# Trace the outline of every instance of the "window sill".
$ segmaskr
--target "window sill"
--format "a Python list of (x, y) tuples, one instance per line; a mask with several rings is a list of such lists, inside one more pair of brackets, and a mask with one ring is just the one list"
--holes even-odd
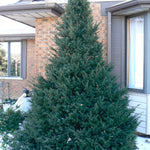
[(129, 88), (128, 91), (131, 92), (140, 93), (144, 93), (144, 90), (142, 89), (135, 89)]
[[(149, 94), (136, 92), (129, 92), (128, 95), (131, 96), (144, 97), (149, 96)], [(137, 98), (137, 100), (138, 100), (138, 99)], [(140, 100), (140, 99), (139, 98), (139, 100)]]
[(23, 80), (23, 78), (19, 77), (0, 77), (0, 81), (1, 79), (12, 80)]

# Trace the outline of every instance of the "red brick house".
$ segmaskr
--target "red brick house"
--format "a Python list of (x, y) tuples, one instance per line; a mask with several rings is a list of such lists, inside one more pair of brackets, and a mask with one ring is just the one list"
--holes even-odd
[[(139, 132), (150, 135), (150, 71), (149, 67), (150, 61), (150, 51), (149, 53), (150, 46), (149, 42), (150, 38), (150, 0), (130, 0), (126, 1), (112, 0), (89, 0), (91, 3), (91, 8), (93, 13), (94, 21), (100, 23), (98, 35), (99, 37), (99, 42), (103, 42), (104, 58), (108, 63), (111, 62), (115, 65), (114, 72), (119, 75), (118, 80), (122, 87), (127, 86), (129, 89), (129, 95), (131, 99), (131, 106), (137, 106), (136, 112), (141, 114), (140, 120), (142, 121), (137, 130)], [(18, 98), (22, 93), (23, 88), (29, 88), (29, 83), (27, 82), (39, 74), (44, 75), (45, 66), (48, 62), (48, 58), (51, 54), (49, 48), (51, 46), (55, 46), (53, 39), (53, 34), (55, 31), (56, 20), (64, 13), (64, 7), (67, 1), (68, 0), (38, 0), (34, 1), (30, 0), (22, 0), (17, 3), (5, 6), (0, 6), (0, 15), (14, 20), (35, 28), (35, 33), (5, 34), (0, 34), (1, 49), (5, 49), (6, 56), (1, 50), (0, 53), (3, 57), (0, 60), (1, 65), (0, 70), (0, 86), (3, 87), (3, 96), (7, 97), (8, 90), (10, 98)], [(53, 2), (60, 2), (57, 4)], [(6, 66), (6, 61), (7, 63), (7, 69)]]

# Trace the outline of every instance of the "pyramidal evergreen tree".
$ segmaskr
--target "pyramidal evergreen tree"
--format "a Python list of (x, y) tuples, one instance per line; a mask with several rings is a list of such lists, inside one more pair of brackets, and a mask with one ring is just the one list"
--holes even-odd
[(129, 100), (127, 96), (127, 89), (120, 89), (120, 86), (116, 82), (116, 77), (112, 75), (112, 69), (111, 65), (107, 65), (102, 56), (103, 52), (102, 48), (102, 44), (98, 42), (97, 30), (98, 26), (94, 24), (90, 9), (87, 0), (69, 0), (65, 13), (62, 18), (62, 22), (58, 24), (57, 30), (58, 32), (55, 38), (55, 42), (58, 48), (55, 52), (56, 55), (50, 59), (50, 63), (46, 67), (46, 78), (40, 77), (38, 79), (38, 83), (33, 87), (32, 109), (29, 114), (23, 125), (24, 129), (17, 131), (13, 139), (9, 144), (13, 150), (133, 150), (135, 142), (135, 133), (137, 125), (137, 118), (133, 114), (134, 110), (129, 108), (128, 107)]

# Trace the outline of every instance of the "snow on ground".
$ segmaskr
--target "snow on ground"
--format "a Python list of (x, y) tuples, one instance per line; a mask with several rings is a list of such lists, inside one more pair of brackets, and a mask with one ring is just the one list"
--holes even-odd
[(136, 144), (137, 148), (136, 150), (150, 150), (150, 138), (137, 137), (136, 143), (138, 144)]
[[(136, 143), (137, 143), (136, 147), (137, 145), (137, 149), (135, 150), (150, 150), (150, 138), (137, 137)], [(1, 148), (1, 142), (2, 138), (0, 136), (0, 150), (4, 150)]]

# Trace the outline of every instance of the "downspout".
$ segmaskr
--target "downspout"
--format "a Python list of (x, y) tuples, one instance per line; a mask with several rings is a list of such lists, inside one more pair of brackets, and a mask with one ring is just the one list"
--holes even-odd
[(108, 64), (111, 63), (111, 12), (108, 12)]

